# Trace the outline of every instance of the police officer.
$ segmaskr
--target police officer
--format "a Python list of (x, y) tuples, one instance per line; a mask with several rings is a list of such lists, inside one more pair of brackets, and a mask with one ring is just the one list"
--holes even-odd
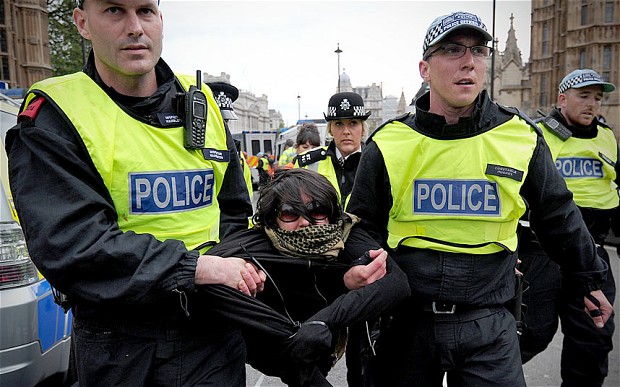
[(295, 167), (296, 160), (298, 155), (315, 148), (321, 146), (321, 137), (318, 131), (316, 124), (312, 123), (303, 123), (297, 130), (296, 137), (296, 141), (294, 144), (294, 149), (295, 155), (290, 163), (279, 165), (279, 168), (284, 169), (291, 169)]
[(84, 71), (35, 83), (27, 93), (16, 126), (8, 131), (6, 144), (12, 191), (32, 259), (49, 282), (68, 297), (74, 316), (73, 334), (79, 386), (146, 385), (208, 385), (245, 386), (245, 346), (240, 332), (214, 319), (197, 289), (201, 284), (225, 284), (250, 295), (261, 288), (265, 278), (243, 259), (208, 255), (207, 249), (225, 235), (246, 227), (252, 209), (238, 162), (230, 162), (229, 154), (236, 154), (232, 138), (223, 123), (212, 95), (206, 92), (206, 104), (197, 103), (196, 118), (206, 117), (204, 146), (185, 148), (184, 125), (189, 122), (175, 97), (186, 94), (195, 77), (176, 76), (162, 58), (163, 18), (156, 0), (127, 0), (111, 4), (102, 0), (79, 0), (72, 16), (81, 36), (93, 43)]
[(362, 149), (362, 139), (368, 130), (366, 121), (371, 113), (365, 110), (363, 99), (359, 94), (351, 92), (342, 92), (334, 94), (329, 100), (327, 112), (324, 116), (327, 122), (328, 133), (334, 138), (328, 147), (321, 147), (307, 152), (297, 158), (296, 165), (300, 167), (310, 168), (327, 177), (332, 184), (337, 190), (344, 206), (352, 189), (354, 180)]
[(377, 344), (378, 382), (384, 386), (441, 386), (445, 373), (449, 385), (486, 386), (525, 386), (515, 318), (504, 306), (515, 297), (515, 275), (518, 221), (529, 203), (532, 216), (531, 223), (545, 249), (561, 266), (582, 302), (582, 310), (594, 311), (592, 330), (602, 328), (612, 312), (612, 307), (600, 289), (608, 266), (596, 253), (596, 247), (572, 198), (554, 164), (540, 132), (514, 109), (503, 108), (492, 102), (482, 88), (491, 49), (487, 44), (492, 38), (479, 16), (465, 12), (455, 12), (435, 19), (427, 30), (423, 45), (423, 58), (419, 63), (420, 76), (430, 85), (430, 90), (415, 102), (416, 112), (395, 118), (376, 130), (366, 144), (347, 210), (362, 218), (362, 223), (381, 244), (389, 248), (401, 268), (408, 275), (412, 296), (386, 322)]
[(292, 162), (297, 154), (296, 150), (294, 146), (294, 141), (291, 139), (287, 139), (285, 143), (285, 149), (280, 156), (278, 163), (279, 167), (281, 168), (286, 165)]
[(259, 187), (265, 186), (270, 180), (273, 174), (272, 162), (269, 155), (262, 151), (257, 154), (258, 160), (257, 168), (259, 175)]
[[(618, 162), (618, 145), (612, 130), (597, 119), (604, 93), (615, 91), (615, 85), (604, 81), (600, 75), (591, 69), (577, 69), (566, 75), (560, 84), (556, 108), (538, 123), (548, 144), (557, 168), (571, 191), (590, 233), (596, 242), (599, 255), (609, 264), (609, 256), (603, 246), (610, 229), (612, 219), (616, 217), (619, 204), (618, 189), (620, 166)], [(524, 331), (521, 340), (521, 355), (524, 363), (545, 349), (556, 333), (559, 315), (564, 335), (561, 362), (562, 386), (602, 386), (608, 371), (608, 354), (613, 348), (612, 338), (615, 326), (613, 316), (607, 321), (603, 329), (592, 329), (592, 321), (582, 312), (583, 304), (571, 285), (562, 280), (559, 266), (548, 258), (528, 226), (528, 222), (523, 222), (524, 228), (519, 248), (519, 255), (522, 262), (520, 268), (525, 274), (524, 278), (529, 284), (529, 288), (523, 295), (523, 301), (527, 306)], [(615, 298), (615, 282), (611, 270), (601, 288), (612, 304)]]
[[(239, 91), (237, 87), (225, 82), (208, 82), (207, 84), (212, 92), (215, 100), (220, 110), (225, 125), (228, 125), (229, 121), (238, 119), (233, 107), (234, 102), (236, 101), (239, 95)], [(253, 190), (251, 172), (245, 156), (240, 147), (240, 142), (235, 139), (235, 144), (243, 172), (245, 182), (248, 189), (249, 197), (252, 198), (253, 194)]]

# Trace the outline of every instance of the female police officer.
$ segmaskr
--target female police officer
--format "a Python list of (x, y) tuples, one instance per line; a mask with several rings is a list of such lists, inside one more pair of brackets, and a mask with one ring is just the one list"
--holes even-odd
[(341, 203), (344, 205), (352, 189), (362, 149), (362, 139), (368, 130), (366, 121), (371, 113), (365, 110), (363, 99), (359, 94), (351, 92), (341, 92), (333, 95), (329, 100), (327, 112), (324, 116), (328, 124), (328, 133), (333, 136), (333, 140), (328, 147), (323, 147), (306, 152), (297, 157), (296, 166), (310, 168), (327, 177), (332, 184), (337, 190), (341, 199)]

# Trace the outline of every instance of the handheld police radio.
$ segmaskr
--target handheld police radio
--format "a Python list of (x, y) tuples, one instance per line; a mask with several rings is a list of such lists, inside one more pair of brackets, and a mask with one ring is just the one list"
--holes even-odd
[(205, 135), (207, 112), (207, 100), (205, 95), (201, 90), (201, 71), (197, 69), (196, 76), (196, 86), (190, 86), (189, 90), (185, 93), (184, 100), (184, 147), (190, 149), (200, 149), (204, 148), (205, 142)]

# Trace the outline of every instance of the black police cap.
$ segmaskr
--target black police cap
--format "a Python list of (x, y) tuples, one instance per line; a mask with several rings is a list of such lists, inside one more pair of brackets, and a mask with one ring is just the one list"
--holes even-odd
[(327, 121), (333, 120), (358, 118), (362, 120), (366, 120), (371, 115), (371, 111), (366, 111), (364, 107), (364, 103), (362, 98), (359, 94), (351, 92), (341, 92), (333, 95), (329, 100), (327, 112), (324, 116)]

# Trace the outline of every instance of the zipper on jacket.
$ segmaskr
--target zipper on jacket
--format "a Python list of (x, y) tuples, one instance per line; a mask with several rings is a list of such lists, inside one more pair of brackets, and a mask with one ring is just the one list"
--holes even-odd
[(179, 300), (181, 308), (184, 312), (187, 317), (191, 316), (188, 310), (188, 301), (187, 296), (184, 291), (179, 291), (177, 288), (172, 291), (179, 294)]

